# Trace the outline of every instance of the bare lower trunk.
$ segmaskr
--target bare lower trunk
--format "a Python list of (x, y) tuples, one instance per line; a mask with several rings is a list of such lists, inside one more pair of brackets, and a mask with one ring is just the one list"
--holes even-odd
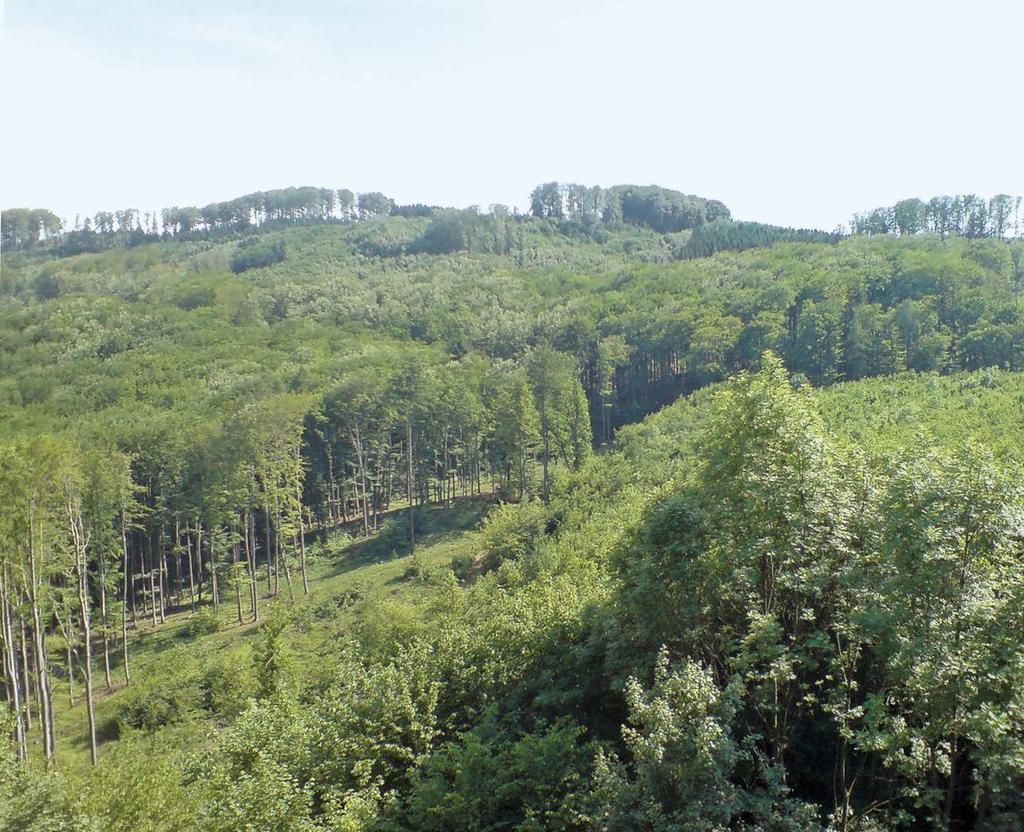
[(166, 592), (167, 576), (166, 559), (163, 544), (163, 530), (161, 526), (160, 533), (158, 539), (157, 553), (159, 592), (159, 616), (161, 625), (166, 623)]
[(39, 578), (36, 566), (35, 531), (34, 510), (30, 510), (29, 537), (29, 596), (32, 618), (32, 630), (35, 659), (36, 685), (40, 700), (40, 717), (42, 726), (44, 754), (48, 764), (52, 758), (55, 750), (54, 725), (52, 696), (39, 597)]
[(196, 522), (196, 547), (195, 545), (197, 596), (197, 603), (201, 606), (202, 602), (203, 584), (203, 567), (202, 544), (202, 534), (203, 528), (201, 519)]
[(146, 552), (148, 556), (148, 564), (149, 584), (152, 624), (155, 629), (158, 623), (157, 614), (156, 583), (156, 572), (151, 535), (147, 532), (145, 536), (146, 546)]
[(232, 520), (232, 572), (236, 593), (237, 617), (239, 625), (244, 624), (243, 619), (241, 595), (241, 582), (239, 572), (237, 567), (238, 557), (237, 520)]
[(73, 501), (69, 497), (67, 505), (73, 543), (75, 571), (77, 575), (79, 611), (84, 649), (83, 669), (90, 744), (90, 758), (94, 766), (97, 762), (96, 724), (92, 688), (91, 645), (91, 619), (86, 552), (87, 538), (82, 526), (81, 515)]
[[(285, 550), (282, 537), (280, 533), (281, 523), (280, 504), (275, 497), (275, 527), (277, 531), (275, 534), (275, 562), (282, 565), (285, 576), (290, 600), (294, 601), (294, 591), (291, 578), (289, 562), (287, 554)], [(279, 580), (275, 577), (275, 581)]]
[(246, 551), (250, 583), (250, 590), (252, 621), (256, 623), (259, 619), (258, 598), (258, 588), (256, 558), (255, 527), (255, 520), (250, 503), (245, 513), (246, 541)]
[(220, 602), (216, 563), (216, 554), (214, 546), (214, 538), (211, 534), (209, 541), (210, 568), (211, 594), (212, 601), (215, 611), (219, 610), (219, 606)]
[(122, 643), (123, 667), (126, 685), (130, 684), (130, 678), (128, 644), (128, 628), (127, 624), (129, 580), (129, 561), (127, 541), (126, 519), (123, 507), (120, 516), (123, 562), (124, 573), (123, 578), (122, 621)]
[[(358, 427), (356, 427), (353, 434), (358, 466), (357, 477), (357, 483), (358, 489), (361, 493), (361, 503), (364, 537), (369, 535), (369, 515), (367, 499), (367, 490), (366, 469), (364, 455)], [(357, 500), (360, 495), (357, 493)]]
[(296, 484), (297, 498), (298, 546), (300, 561), (300, 568), (302, 577), (303, 593), (304, 595), (309, 593), (309, 588), (306, 565), (306, 554), (304, 540), (304, 532), (302, 510), (301, 460), (300, 449), (298, 445), (296, 447), (296, 461), (297, 471)]
[(3, 652), (1, 665), (3, 669), (6, 683), (6, 694), (10, 709), (15, 719), (14, 736), (18, 760), (25, 760), (27, 756), (26, 728), (24, 718), (22, 698), (19, 683), (20, 671), (13, 626), (6, 571), (6, 566), (0, 577), (0, 637), (3, 641)]
[(101, 554), (99, 558), (100, 588), (101, 616), (104, 669), (105, 685), (108, 691), (112, 688), (110, 661), (109, 627), (108, 623), (106, 589), (105, 555)]
[(195, 593), (195, 579), (192, 554), (192, 544), (189, 526), (186, 523), (185, 533), (186, 537), (188, 565), (189, 569), (189, 586), (191, 611), (194, 615), (196, 606)]
[(407, 421), (406, 454), (406, 470), (408, 509), (409, 549), (410, 557), (415, 553), (415, 516), (413, 470), (412, 421), (410, 417)]
[(32, 700), (32, 690), (30, 666), (27, 644), (26, 628), (23, 621), (19, 617), (19, 635), (21, 659), (21, 666), (23, 690), (22, 694), (25, 712), (26, 726), (27, 730), (31, 731), (33, 727)]
[(60, 618), (59, 612), (55, 609), (54, 613), (64, 639), (65, 645), (67, 674), (68, 678), (68, 691), (70, 707), (75, 707), (76, 703), (74, 684), (73, 647), (73, 640), (74, 636), (72, 619), (69, 611), (66, 623)]
[(265, 500), (264, 507), (265, 547), (265, 551), (267, 571), (267, 592), (269, 596), (275, 594), (273, 584), (272, 565), (273, 555), (272, 555), (270, 517), (269, 502)]

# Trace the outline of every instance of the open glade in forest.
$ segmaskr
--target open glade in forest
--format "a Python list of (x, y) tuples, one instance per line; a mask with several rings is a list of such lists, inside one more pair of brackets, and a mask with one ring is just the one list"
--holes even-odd
[(0, 634), (3, 680), (0, 828), (15, 830), (815, 830), (1021, 830), (1024, 816), (1024, 248), (1019, 197), (910, 199), (854, 216), (848, 234), (737, 221), (723, 202), (654, 186), (591, 187), (550, 181), (532, 191), (529, 213), (397, 204), (382, 193), (305, 187), (261, 192), (204, 206), (102, 212), (67, 227), (47, 209), (4, 209), (0, 317)]

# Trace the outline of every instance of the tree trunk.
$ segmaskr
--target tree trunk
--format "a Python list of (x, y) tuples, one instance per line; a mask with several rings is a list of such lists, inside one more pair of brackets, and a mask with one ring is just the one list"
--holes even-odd
[(212, 534), (209, 539), (210, 570), (211, 592), (212, 601), (215, 611), (218, 611), (220, 602), (216, 563), (216, 554), (214, 546), (214, 538)]
[(32, 702), (32, 691), (30, 667), (27, 645), (26, 627), (23, 620), (19, 616), (19, 635), (23, 692), (23, 698), (27, 730), (31, 731), (33, 727)]
[(202, 602), (203, 582), (202, 534), (203, 528), (201, 519), (197, 519), (195, 528), (196, 532), (195, 559), (196, 578), (197, 588), (197, 604), (201, 606)]
[(17, 756), (23, 762), (27, 756), (26, 729), (24, 719), (22, 698), (19, 683), (19, 665), (12, 624), (6, 564), (0, 576), (0, 637), (3, 641), (3, 655), (0, 664), (3, 668), (5, 677), (9, 707), (15, 718), (15, 728), (14, 732)]
[(69, 618), (68, 627), (64, 634), (65, 643), (69, 692), (69, 703), (72, 708), (76, 705), (74, 687), (73, 668), (72, 635), (70, 631), (71, 623)]
[(245, 511), (245, 537), (249, 576), (252, 621), (257, 623), (259, 619), (258, 598), (258, 592), (255, 533), (255, 520), (252, 508), (252, 499), (250, 494), (250, 502)]
[(91, 647), (91, 622), (86, 555), (86, 538), (81, 522), (81, 515), (70, 498), (67, 503), (68, 515), (71, 528), (75, 568), (78, 586), (79, 613), (81, 621), (84, 649), (84, 659), (83, 666), (90, 745), (91, 764), (96, 765), (97, 759), (96, 726), (92, 688)]
[(150, 597), (151, 607), (152, 625), (155, 629), (158, 623), (157, 616), (156, 580), (152, 539), (151, 534), (147, 531), (145, 537), (146, 552), (148, 556), (148, 566)]
[(32, 618), (32, 630), (35, 658), (36, 683), (41, 702), (40, 715), (42, 726), (44, 753), (48, 766), (55, 751), (54, 720), (51, 685), (48, 669), (48, 658), (45, 645), (39, 594), (39, 576), (36, 559), (34, 507), (30, 507), (29, 524), (29, 596)]
[(303, 590), (304, 595), (309, 594), (309, 587), (306, 566), (306, 554), (304, 540), (304, 532), (302, 510), (301, 457), (300, 447), (297, 443), (295, 452), (297, 473), (296, 471), (296, 479), (297, 518), (298, 526), (298, 543)]
[(166, 591), (167, 577), (166, 558), (163, 543), (163, 530), (162, 525), (158, 537), (157, 551), (156, 555), (158, 562), (159, 598), (159, 616), (161, 625), (166, 623)]
[(272, 545), (269, 503), (269, 499), (266, 492), (267, 485), (265, 482), (264, 505), (263, 509), (265, 532), (265, 550), (267, 570), (267, 591), (270, 596), (274, 595), (272, 568), (273, 552)]
[(241, 595), (241, 581), (237, 566), (238, 562), (237, 520), (233, 518), (231, 531), (232, 535), (232, 570), (233, 580), (236, 592), (237, 619), (240, 626), (244, 623), (243, 619)]
[(130, 684), (127, 616), (128, 611), (129, 571), (129, 558), (127, 542), (126, 517), (123, 507), (120, 512), (120, 520), (124, 571), (123, 580), (122, 621), (122, 642), (123, 666), (126, 686)]
[(548, 504), (550, 500), (549, 479), (549, 447), (550, 435), (547, 412), (547, 397), (545, 396), (541, 402), (541, 425), (543, 448), (543, 484), (542, 495), (544, 504)]
[(408, 509), (409, 543), (409, 556), (413, 555), (415, 551), (415, 516), (413, 470), (413, 443), (412, 421), (411, 416), (407, 421), (406, 454), (406, 470)]
[(359, 488), (362, 497), (361, 502), (364, 537), (369, 535), (369, 519), (367, 497), (368, 486), (367, 488), (365, 460), (358, 426), (354, 430), (354, 444), (357, 457), (358, 469), (357, 473)]
[(275, 526), (276, 530), (275, 539), (276, 543), (275, 550), (275, 561), (283, 567), (290, 600), (294, 601), (294, 591), (290, 572), (290, 568), (287, 554), (285, 550), (281, 532), (281, 510), (279, 501), (275, 496)]
[(186, 524), (185, 531), (186, 540), (189, 577), (190, 604), (192, 614), (194, 614), (196, 609), (195, 590), (195, 579), (192, 552), (192, 543), (189, 524)]
[(104, 665), (105, 687), (109, 691), (112, 687), (110, 664), (110, 651), (106, 593), (106, 575), (105, 566), (106, 554), (101, 552), (98, 559), (99, 567), (100, 586), (101, 620), (103, 630), (102, 634)]

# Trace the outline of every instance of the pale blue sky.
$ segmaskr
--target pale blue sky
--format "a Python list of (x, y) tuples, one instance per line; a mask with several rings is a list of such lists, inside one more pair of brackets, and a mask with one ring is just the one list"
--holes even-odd
[(519, 0), (515, 3), (462, 0), (246, 0), (139, 1), (7, 0), (4, 11), (0, 205), (49, 206), (63, 216), (129, 207), (147, 210), (175, 204), (201, 204), (259, 189), (306, 184), (384, 191), (402, 202), (524, 205), (532, 185), (550, 179), (598, 184), (655, 183), (721, 199), (741, 218), (831, 228), (857, 211), (909, 196), (953, 192), (1024, 192), (1024, 4), (1015, 0), (814, 2)]

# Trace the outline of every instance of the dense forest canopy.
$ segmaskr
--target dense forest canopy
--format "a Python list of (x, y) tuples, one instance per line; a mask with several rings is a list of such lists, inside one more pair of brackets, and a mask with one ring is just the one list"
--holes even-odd
[(852, 235), (736, 221), (721, 202), (654, 186), (590, 187), (551, 181), (532, 191), (529, 211), (401, 205), (383, 194), (309, 187), (266, 191), (198, 208), (104, 212), (65, 229), (51, 211), (4, 210), (0, 305), (0, 638), (5, 746), (0, 754), (0, 829), (406, 830), (1018, 830), (1024, 810), (1024, 469), (1024, 254), (1017, 198), (908, 200), (854, 219)]

